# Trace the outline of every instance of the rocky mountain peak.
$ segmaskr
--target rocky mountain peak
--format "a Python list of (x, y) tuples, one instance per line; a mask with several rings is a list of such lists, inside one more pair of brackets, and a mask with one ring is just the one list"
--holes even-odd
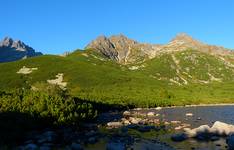
[(186, 33), (180, 33), (178, 34), (177, 34), (175, 38), (172, 40), (192, 40), (193, 39), (192, 36), (191, 36)]
[(8, 37), (6, 37), (0, 42), (0, 46), (4, 46), (7, 47), (13, 44), (13, 42), (14, 42), (12, 38)]
[[(91, 42), (86, 48), (87, 49), (93, 49), (100, 52), (102, 54), (107, 57), (120, 63), (121, 63), (125, 64), (133, 61), (137, 58), (133, 58), (132, 56), (136, 57), (139, 55), (146, 55), (142, 53), (141, 52), (141, 47), (144, 45), (140, 45), (138, 42), (131, 39), (121, 34), (119, 35), (114, 35), (108, 38), (104, 36), (100, 36)], [(137, 53), (136, 51), (137, 49)]]
[(122, 34), (118, 35), (115, 35), (110, 37), (109, 39), (113, 44), (118, 46), (125, 47), (127, 45), (132, 45), (137, 44), (139, 43), (135, 41), (131, 39), (130, 39)]
[(13, 61), (29, 57), (31, 57), (35, 56), (42, 55), (42, 53), (35, 52), (35, 50), (27, 45), (23, 42), (19, 40), (13, 40), (13, 39), (9, 37), (5, 37), (0, 43), (0, 62), (4, 62)]
[(181, 33), (177, 34), (175, 38), (172, 39), (170, 43), (174, 43), (189, 44), (202, 44), (202, 43), (195, 39), (191, 36), (185, 33)]
[(5, 37), (0, 43), (0, 47), (4, 47), (13, 48), (19, 51), (26, 51), (30, 49), (32, 49), (32, 48), (26, 45), (26, 44), (19, 40), (13, 40), (13, 39), (9, 37)]

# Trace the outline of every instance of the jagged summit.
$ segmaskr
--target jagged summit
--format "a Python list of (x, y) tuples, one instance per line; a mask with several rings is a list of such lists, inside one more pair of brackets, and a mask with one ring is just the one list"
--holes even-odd
[(6, 37), (0, 42), (0, 46), (3, 46), (8, 47), (8, 46), (13, 44), (13, 42), (14, 42), (12, 38), (8, 37)]
[(87, 49), (94, 49), (98, 51), (108, 58), (112, 59), (121, 63), (127, 63), (130, 61), (128, 60), (133, 61), (133, 58), (135, 61), (135, 58), (131, 57), (130, 55), (133, 53), (135, 48), (136, 50), (140, 48), (138, 42), (134, 41), (135, 40), (130, 39), (125, 36), (121, 34), (119, 35), (114, 35), (108, 38), (104, 36), (100, 36), (91, 42), (86, 48)]
[(176, 35), (172, 40), (173, 42), (175, 40), (188, 41), (194, 40), (192, 36), (191, 36), (186, 33), (180, 33)]
[(193, 37), (185, 33), (180, 33), (178, 34), (168, 43), (179, 42), (187, 44), (198, 44), (203, 45), (203, 43), (198, 40), (193, 38)]
[(26, 51), (30, 49), (33, 49), (21, 41), (19, 40), (15, 40), (15, 42), (12, 38), (8, 37), (5, 37), (0, 43), (0, 47), (2, 47), (15, 48), (17, 50), (22, 51)]
[(13, 39), (9, 37), (5, 37), (0, 43), (0, 62), (6, 62), (13, 61), (29, 57), (33, 57), (36, 56), (41, 55), (43, 54), (39, 52), (35, 52), (35, 50), (31, 47), (27, 45), (23, 42), (19, 40), (13, 40)]
[(162, 53), (168, 53), (178, 51), (182, 51), (190, 49), (192, 49), (212, 54), (213, 55), (226, 55), (232, 53), (234, 53), (225, 48), (217, 46), (209, 45), (201, 42), (197, 40), (185, 33), (180, 33), (167, 44), (163, 45), (150, 44), (146, 44), (140, 43), (125, 36), (121, 34), (119, 35), (115, 35), (108, 38), (108, 37), (104, 36), (100, 36), (96, 39), (91, 42), (86, 48), (88, 49), (92, 49), (96, 50), (108, 58), (116, 61), (122, 64), (127, 64), (135, 62), (140, 60), (142, 61), (153, 58), (159, 54)]

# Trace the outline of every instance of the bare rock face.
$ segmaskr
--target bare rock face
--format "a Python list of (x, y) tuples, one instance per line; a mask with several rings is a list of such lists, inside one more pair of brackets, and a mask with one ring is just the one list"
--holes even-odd
[(101, 36), (91, 42), (86, 48), (87, 49), (92, 49), (97, 51), (105, 56), (110, 59), (116, 61), (121, 64), (128, 64), (133, 63), (142, 62), (148, 59), (151, 59), (162, 53), (169, 53), (179, 51), (183, 51), (191, 49), (196, 50), (214, 55), (225, 56), (225, 55), (234, 54), (233, 51), (230, 50), (219, 46), (215, 46), (206, 44), (194, 39), (190, 36), (184, 33), (180, 33), (182, 34), (179, 34), (174, 38), (167, 44), (163, 45), (152, 44), (140, 43), (131, 39), (128, 38), (123, 35), (112, 36), (108, 38), (104, 36)]
[(170, 51), (181, 51), (189, 49), (199, 50), (200, 51), (212, 54), (213, 55), (219, 55), (224, 56), (233, 53), (233, 52), (228, 49), (227, 49), (223, 47), (211, 45), (206, 44), (194, 39), (190, 36), (184, 33), (180, 33), (167, 44), (162, 47), (163, 50)]
[(22, 41), (19, 40), (15, 41), (11, 38), (7, 37), (0, 42), (0, 62), (7, 62), (14, 61), (27, 58), (28, 57), (32, 57), (41, 55), (43, 54), (39, 52), (35, 52), (35, 50), (22, 42)]
[(118, 35), (116, 36), (112, 36), (109, 38), (102, 36), (99, 37), (95, 40), (90, 43), (86, 48), (87, 49), (94, 49), (98, 51), (105, 56), (122, 64), (126, 64), (138, 61), (141, 61), (145, 59), (150, 58), (154, 55), (155, 48), (153, 47), (158, 47), (153, 45), (147, 44), (142, 44), (128, 38), (123, 35)]

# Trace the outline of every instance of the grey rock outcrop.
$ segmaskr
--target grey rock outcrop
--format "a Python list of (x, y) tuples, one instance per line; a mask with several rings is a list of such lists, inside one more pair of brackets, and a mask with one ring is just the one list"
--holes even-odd
[(134, 62), (140, 61), (144, 61), (145, 59), (152, 58), (155, 56), (155, 50), (156, 50), (158, 46), (156, 45), (145, 44), (139, 43), (131, 39), (130, 39), (123, 35), (115, 35), (117, 36), (112, 36), (109, 38), (102, 36), (99, 37), (95, 40), (90, 43), (86, 48), (87, 49), (94, 49), (96, 50), (105, 56), (110, 59), (118, 62), (122, 64), (128, 64)]
[(35, 52), (35, 50), (27, 45), (21, 41), (19, 40), (15, 41), (11, 38), (7, 37), (0, 42), (0, 62), (7, 62), (14, 61), (31, 57), (42, 55), (43, 54), (39, 52)]

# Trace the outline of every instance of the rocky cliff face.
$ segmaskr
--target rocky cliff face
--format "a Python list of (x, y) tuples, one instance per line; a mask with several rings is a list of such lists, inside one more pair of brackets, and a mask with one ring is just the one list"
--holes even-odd
[(15, 41), (11, 38), (7, 37), (0, 42), (0, 62), (7, 62), (14, 61), (22, 59), (29, 57), (32, 57), (41, 55), (43, 54), (39, 52), (35, 52), (35, 50), (22, 42), (22, 41), (19, 40)]
[(95, 40), (90, 43), (86, 48), (87, 49), (92, 49), (96, 50), (101, 53), (105, 56), (120, 63), (125, 64), (138, 61), (139, 60), (143, 60), (147, 58), (152, 58), (150, 57), (154, 56), (154, 52), (157, 48), (157, 46), (155, 45), (145, 44), (139, 43), (133, 40), (128, 38), (123, 35), (118, 35), (116, 36), (112, 36), (109, 38), (102, 36), (99, 37)]
[(90, 43), (86, 48), (87, 49), (93, 49), (99, 52), (108, 58), (117, 61), (118, 63), (125, 64), (140, 62), (145, 61), (143, 60), (151, 59), (158, 55), (162, 53), (169, 53), (177, 51), (182, 51), (190, 49), (192, 49), (207, 53), (214, 55), (218, 55), (223, 56), (231, 54), (234, 54), (233, 52), (228, 49), (222, 47), (210, 45), (206, 44), (194, 39), (190, 36), (184, 33), (180, 33), (167, 44), (163, 45), (150, 44), (140, 43), (136, 41), (132, 40), (128, 38), (123, 35), (112, 36), (109, 38), (102, 36), (99, 37), (95, 40)]

